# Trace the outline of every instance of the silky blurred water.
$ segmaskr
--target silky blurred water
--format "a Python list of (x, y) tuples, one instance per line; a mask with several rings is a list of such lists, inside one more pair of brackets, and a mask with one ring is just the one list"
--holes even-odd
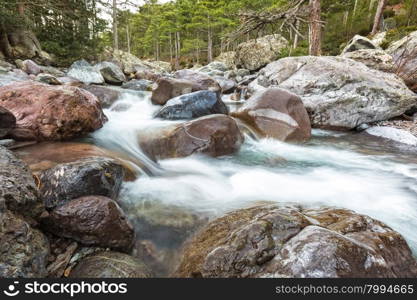
[(148, 167), (148, 172), (135, 181), (124, 184), (122, 196), (126, 204), (137, 205), (141, 202), (154, 201), (163, 205), (179, 207), (205, 216), (216, 217), (232, 210), (248, 206), (258, 202), (268, 201), (280, 203), (295, 203), (306, 206), (332, 206), (346, 208), (368, 215), (384, 222), (402, 234), (408, 241), (414, 252), (417, 253), (417, 170), (417, 152), (415, 147), (392, 143), (383, 139), (361, 134), (333, 132), (315, 130), (311, 141), (302, 145), (289, 144), (269, 139), (256, 140), (247, 136), (240, 152), (232, 156), (213, 158), (197, 155), (191, 157), (154, 162), (144, 155), (138, 145), (138, 132), (145, 133), (152, 127), (168, 125), (172, 122), (152, 119), (158, 108), (152, 105), (148, 93), (134, 95), (125, 93), (113, 107), (105, 111), (110, 120), (102, 129), (92, 135), (95, 143), (107, 148), (121, 150), (141, 161)]

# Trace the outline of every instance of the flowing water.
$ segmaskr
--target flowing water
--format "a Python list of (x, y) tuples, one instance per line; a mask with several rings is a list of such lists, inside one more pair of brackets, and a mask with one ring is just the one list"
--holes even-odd
[[(351, 209), (359, 213), (368, 215), (384, 222), (402, 234), (408, 241), (414, 252), (417, 253), (417, 152), (415, 147), (404, 146), (364, 134), (332, 132), (317, 130), (313, 132), (313, 138), (307, 144), (299, 145), (290, 144), (268, 139), (257, 140), (248, 136), (240, 152), (232, 156), (212, 158), (197, 155), (192, 157), (154, 162), (145, 156), (138, 146), (137, 133), (156, 126), (164, 126), (172, 122), (152, 119), (152, 115), (159, 109), (152, 105), (147, 93), (134, 95), (125, 93), (112, 109), (104, 111), (110, 120), (104, 127), (92, 136), (94, 143), (113, 150), (123, 151), (146, 165), (146, 169), (136, 181), (123, 184), (122, 201), (128, 206), (138, 208), (155, 203), (160, 207), (167, 207), (169, 212), (176, 211), (192, 212), (198, 215), (210, 217), (218, 216), (232, 210), (248, 206), (258, 202), (269, 201), (280, 203), (295, 203), (306, 206), (333, 206)], [(165, 243), (169, 243), (170, 236), (163, 236)], [(180, 222), (181, 214), (177, 214), (175, 222)], [(152, 236), (152, 232), (144, 233), (138, 232), (142, 234)]]

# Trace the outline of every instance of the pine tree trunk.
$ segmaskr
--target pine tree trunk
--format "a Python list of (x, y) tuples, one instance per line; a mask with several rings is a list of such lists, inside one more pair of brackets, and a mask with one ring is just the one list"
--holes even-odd
[(210, 64), (213, 60), (213, 44), (212, 33), (211, 29), (209, 29), (208, 34), (208, 61)]
[(113, 14), (112, 16), (113, 20), (113, 47), (115, 50), (119, 50), (118, 30), (117, 9), (117, 0), (113, 0), (113, 8), (112, 6)]
[(127, 46), (127, 51), (130, 55), (131, 52), (130, 35), (129, 23), (128, 22), (126, 26), (126, 30)]
[(321, 56), (321, 38), (322, 40), (321, 33), (321, 5), (320, 0), (310, 0), (310, 10), (309, 33), (309, 54), (313, 56)]
[(375, 17), (374, 22), (373, 28), (371, 34), (372, 35), (374, 35), (379, 31), (381, 22), (382, 20), (384, 10), (387, 3), (387, 0), (379, 0), (379, 1)]

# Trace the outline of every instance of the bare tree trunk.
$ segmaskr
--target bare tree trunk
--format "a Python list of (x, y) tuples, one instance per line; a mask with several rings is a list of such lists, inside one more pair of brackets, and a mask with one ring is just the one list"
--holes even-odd
[(208, 61), (210, 64), (213, 60), (213, 44), (212, 33), (211, 28), (209, 28), (208, 35)]
[(130, 55), (131, 51), (130, 36), (129, 23), (129, 21), (126, 26), (126, 33), (127, 37), (126, 35), (127, 41), (127, 51)]
[[(299, 36), (297, 32), (293, 33), (295, 34), (294, 38), (293, 49), (296, 49), (298, 46)], [(300, 22), (298, 19), (295, 24), (295, 27), (297, 31), (299, 31), (300, 23)]]
[(310, 0), (310, 10), (309, 33), (309, 54), (313, 56), (321, 56), (321, 38), (322, 40), (321, 33), (321, 5), (320, 0)]
[(374, 35), (379, 31), (381, 22), (382, 20), (384, 10), (387, 3), (387, 0), (379, 0), (378, 6), (377, 9), (375, 16), (373, 28), (371, 34), (372, 35)]
[(408, 16), (407, 26), (410, 26), (411, 24), (412, 17), (414, 13), (416, 8), (417, 0), (413, 0)]
[(170, 61), (172, 65), (173, 57), (173, 51), (172, 46), (173, 48), (172, 41), (172, 33), (170, 33), (169, 36), (169, 40), (170, 56)]
[(113, 47), (115, 50), (119, 50), (118, 30), (117, 9), (117, 0), (113, 0), (112, 12), (113, 24)]

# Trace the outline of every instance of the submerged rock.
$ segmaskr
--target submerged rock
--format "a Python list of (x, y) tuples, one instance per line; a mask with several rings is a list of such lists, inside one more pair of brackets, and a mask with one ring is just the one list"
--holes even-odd
[(359, 35), (355, 35), (344, 49), (343, 48), (342, 54), (359, 50), (364, 49), (378, 49), (379, 47), (374, 44), (374, 42), (367, 38)]
[(181, 124), (176, 124), (162, 128), (147, 131), (146, 133), (139, 133), (139, 143), (142, 149), (152, 158), (159, 159), (185, 157), (195, 154), (205, 154), (214, 157), (232, 154), (238, 151), (244, 139), (237, 124), (232, 118), (225, 115), (211, 115)]
[(36, 219), (41, 215), (44, 210), (44, 206), (42, 201), (39, 197), (39, 193), (34, 180), (26, 165), (20, 160), (16, 158), (12, 152), (1, 146), (0, 147), (0, 214), (1, 212), (1, 207), (5, 208), (18, 214)]
[(237, 211), (229, 214), (212, 222), (195, 237), (185, 249), (182, 261), (175, 275), (181, 277), (217, 277), (318, 278), (383, 278), (392, 277), (396, 278), (413, 277), (417, 276), (417, 263), (403, 237), (382, 223), (365, 216), (347, 210), (331, 208), (311, 209), (289, 206), (266, 205)]
[(0, 106), (0, 139), (4, 137), (11, 131), (15, 128), (16, 123), (16, 119), (14, 115), (8, 110)]
[(114, 160), (105, 158), (95, 157), (90, 157), (71, 163), (61, 164), (56, 166), (41, 173), (39, 177), (41, 185), (40, 192), (45, 204), (46, 208), (50, 210), (62, 205), (74, 199), (89, 195), (104, 196), (113, 199), (117, 199), (123, 179), (124, 173), (123, 167)]
[(313, 127), (333, 129), (351, 129), (363, 124), (392, 118), (403, 114), (415, 104), (417, 96), (407, 88), (401, 79), (397, 76), (368, 68), (363, 64), (349, 59), (338, 57), (289, 57), (277, 61), (262, 69), (258, 78), (248, 86), (251, 91), (263, 90), (268, 87), (278, 87), (289, 91), (301, 97), (310, 117)]
[(227, 114), (228, 110), (226, 106), (216, 93), (209, 91), (200, 91), (183, 95), (169, 100), (166, 104), (156, 115), (157, 118), (172, 120), (188, 120), (193, 119), (207, 115), (216, 114)]
[(235, 56), (236, 65), (242, 67), (251, 71), (257, 70), (278, 59), (282, 51), (288, 46), (288, 42), (285, 38), (280, 35), (270, 35), (248, 41), (239, 45), (236, 51), (236, 58)]
[(100, 71), (96, 69), (90, 64), (86, 61), (85, 60), (81, 60), (73, 63), (70, 68), (67, 74), (68, 76), (76, 79), (86, 84), (103, 84), (105, 81)]
[(308, 140), (311, 136), (311, 126), (309, 117), (301, 99), (297, 96), (284, 90), (272, 88), (254, 95), (236, 112), (231, 115), (245, 121), (259, 133), (264, 136), (271, 137), (284, 141), (291, 141), (300, 142)]
[(96, 65), (95, 64), (95, 69), (96, 69), (100, 72), (104, 79), (106, 83), (111, 84), (120, 85), (127, 80), (123, 72), (116, 64), (109, 62), (102, 62)]
[(114, 252), (102, 252), (94, 255), (88, 256), (80, 261), (70, 274), (70, 278), (150, 278), (153, 274), (148, 270), (147, 266), (137, 259), (125, 254)]
[(100, 196), (89, 196), (72, 200), (52, 210), (47, 217), (42, 220), (42, 225), (45, 230), (53, 233), (58, 236), (72, 239), (86, 245), (91, 245), (123, 251), (129, 251), (133, 245), (134, 233), (133, 228), (116, 202), (108, 198)]
[(8, 211), (0, 212), (0, 278), (41, 278), (46, 276), (46, 270), (47, 258), (49, 254), (49, 244), (47, 239), (41, 232), (30, 227), (31, 226), (15, 215)]
[(16, 118), (16, 128), (11, 131), (10, 136), (17, 140), (55, 141), (66, 140), (81, 136), (98, 129), (102, 127), (107, 120), (96, 97), (90, 93), (76, 87), (64, 86), (52, 86), (40, 83), (26, 81), (7, 85), (0, 88), (0, 105), (12, 112)]

